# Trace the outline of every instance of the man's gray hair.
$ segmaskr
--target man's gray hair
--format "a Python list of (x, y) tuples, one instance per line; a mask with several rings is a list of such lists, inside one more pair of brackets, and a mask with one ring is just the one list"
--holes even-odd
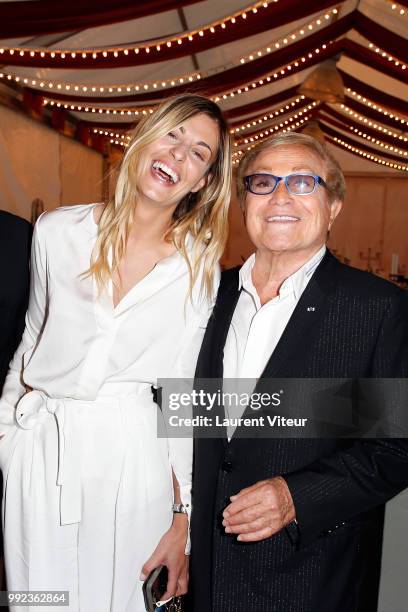
[(322, 160), (326, 168), (327, 174), (325, 178), (330, 203), (336, 200), (343, 202), (345, 198), (346, 187), (343, 173), (339, 164), (326, 145), (309, 135), (292, 132), (284, 132), (286, 133), (277, 134), (261, 142), (243, 156), (240, 162), (237, 173), (237, 193), (240, 206), (244, 207), (247, 192), (245, 186), (244, 178), (248, 173), (249, 168), (254, 162), (260, 153), (268, 149), (283, 146), (301, 146), (309, 150)]

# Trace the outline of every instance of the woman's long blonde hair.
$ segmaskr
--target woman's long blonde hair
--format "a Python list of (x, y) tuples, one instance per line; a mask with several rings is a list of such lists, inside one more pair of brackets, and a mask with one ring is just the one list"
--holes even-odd
[[(145, 117), (134, 129), (130, 143), (121, 164), (114, 197), (105, 207), (99, 222), (98, 235), (92, 255), (90, 269), (85, 273), (94, 277), (101, 292), (118, 267), (119, 263), (124, 255), (133, 220), (139, 174), (139, 155), (144, 148), (195, 115), (202, 113), (217, 121), (219, 129), (219, 144), (216, 157), (208, 171), (206, 185), (196, 193), (189, 193), (179, 203), (174, 211), (171, 223), (165, 237), (168, 241), (172, 241), (187, 261), (190, 277), (190, 294), (202, 265), (203, 271), (203, 279), (201, 289), (206, 295), (211, 295), (213, 288), (213, 278), (215, 269), (224, 249), (228, 232), (228, 210), (231, 192), (231, 145), (228, 127), (220, 109), (215, 103), (204, 97), (196, 95), (185, 95), (166, 100), (151, 114)], [(187, 252), (186, 238), (189, 233), (194, 238), (191, 253)], [(113, 258), (110, 262), (110, 251)]]

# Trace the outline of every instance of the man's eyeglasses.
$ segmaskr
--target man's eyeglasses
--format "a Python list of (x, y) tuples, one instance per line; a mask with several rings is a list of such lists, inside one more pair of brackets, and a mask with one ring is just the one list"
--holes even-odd
[(286, 176), (277, 176), (266, 173), (257, 173), (244, 177), (246, 190), (257, 195), (267, 195), (273, 193), (280, 181), (283, 181), (289, 193), (293, 195), (309, 195), (313, 193), (319, 184), (327, 188), (325, 181), (319, 176), (311, 174), (290, 174)]

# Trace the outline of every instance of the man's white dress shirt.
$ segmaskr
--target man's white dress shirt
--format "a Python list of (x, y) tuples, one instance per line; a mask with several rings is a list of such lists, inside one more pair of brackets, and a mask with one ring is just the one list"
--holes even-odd
[[(224, 351), (224, 379), (257, 379), (262, 373), (269, 359), (276, 347), (287, 325), (302, 294), (326, 251), (327, 246), (323, 245), (316, 254), (294, 273), (285, 280), (281, 286), (277, 296), (262, 305), (258, 294), (252, 280), (252, 272), (257, 254), (252, 254), (243, 265), (239, 273), (239, 287), (241, 291), (228, 333)], [(224, 380), (224, 389), (233, 390), (234, 384)], [(231, 436), (233, 429), (229, 428), (227, 435)], [(252, 384), (251, 392), (255, 384)]]

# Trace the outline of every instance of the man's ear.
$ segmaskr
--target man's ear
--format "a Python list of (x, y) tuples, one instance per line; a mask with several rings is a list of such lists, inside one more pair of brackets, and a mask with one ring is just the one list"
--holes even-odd
[(337, 216), (340, 212), (342, 208), (343, 202), (337, 199), (330, 204), (330, 219), (329, 223), (328, 230), (330, 230)]
[(244, 222), (246, 225), (246, 215), (247, 211), (246, 200), (246, 196), (244, 200), (244, 202), (240, 201), (239, 204), (243, 217)]
[(208, 172), (208, 173), (204, 175), (190, 191), (190, 192), (195, 193), (197, 192), (209, 183), (213, 176), (212, 172)]

